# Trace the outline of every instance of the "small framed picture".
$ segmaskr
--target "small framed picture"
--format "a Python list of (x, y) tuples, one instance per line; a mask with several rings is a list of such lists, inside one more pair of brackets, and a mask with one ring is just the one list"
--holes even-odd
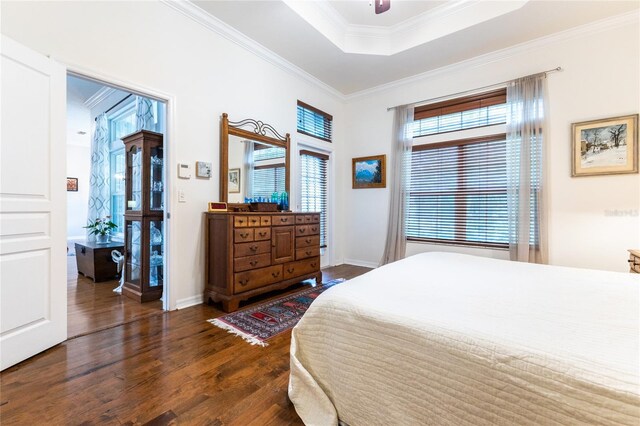
[(196, 161), (196, 177), (203, 178), (211, 178), (211, 167), (212, 169), (211, 163), (207, 162)]
[(78, 178), (68, 177), (67, 178), (67, 191), (70, 192), (77, 192), (78, 190)]
[(352, 188), (356, 189), (367, 188), (386, 188), (386, 155), (376, 155), (378, 156), (361, 157), (352, 159)]
[(572, 177), (632, 173), (638, 173), (638, 114), (576, 123), (572, 123)]
[(235, 168), (228, 171), (228, 193), (240, 193), (240, 186), (241, 174), (239, 168)]

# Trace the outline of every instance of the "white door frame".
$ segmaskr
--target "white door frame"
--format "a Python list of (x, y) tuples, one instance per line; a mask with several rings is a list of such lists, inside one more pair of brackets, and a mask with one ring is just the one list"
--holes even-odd
[(165, 274), (168, 278), (164, 283), (163, 309), (168, 311), (176, 308), (175, 290), (173, 284), (178, 282), (176, 269), (177, 256), (171, 255), (178, 252), (176, 245), (176, 239), (172, 236), (177, 235), (175, 213), (172, 218), (170, 214), (177, 211), (177, 198), (174, 194), (173, 185), (174, 175), (171, 173), (177, 169), (176, 143), (175, 132), (175, 107), (176, 101), (174, 95), (134, 82), (128, 81), (71, 63), (63, 63), (67, 68), (67, 73), (82, 78), (93, 80), (100, 84), (117, 88), (135, 94), (164, 102), (166, 106), (165, 146), (168, 152), (168, 163), (165, 169), (167, 208), (164, 212), (164, 217), (166, 234), (165, 239), (165, 257), (167, 261), (165, 265)]

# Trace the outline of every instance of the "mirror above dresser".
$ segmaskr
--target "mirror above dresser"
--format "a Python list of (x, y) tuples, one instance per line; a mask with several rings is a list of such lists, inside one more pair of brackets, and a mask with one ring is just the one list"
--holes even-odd
[(228, 115), (224, 112), (221, 123), (220, 199), (230, 204), (245, 203), (247, 199), (270, 199), (273, 193), (290, 192), (290, 134), (283, 136), (271, 126), (259, 120), (249, 119), (235, 122), (228, 120)]

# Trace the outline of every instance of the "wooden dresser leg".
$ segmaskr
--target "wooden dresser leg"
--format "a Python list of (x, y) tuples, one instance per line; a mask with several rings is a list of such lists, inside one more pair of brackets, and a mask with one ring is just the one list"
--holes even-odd
[(226, 301), (222, 301), (222, 307), (224, 311), (228, 313), (237, 311), (239, 307), (239, 304), (240, 300), (238, 299), (231, 299), (233, 300)]
[(319, 271), (315, 278), (316, 279), (316, 283), (318, 284), (322, 283), (322, 273), (323, 272)]

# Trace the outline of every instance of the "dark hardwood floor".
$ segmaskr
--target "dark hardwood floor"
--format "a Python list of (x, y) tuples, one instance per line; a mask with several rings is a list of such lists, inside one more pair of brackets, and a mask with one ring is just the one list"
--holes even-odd
[(112, 292), (119, 284), (117, 280), (94, 283), (92, 279), (77, 274), (76, 256), (67, 256), (68, 273), (67, 288), (68, 310), (67, 333), (70, 338), (98, 331), (151, 315), (163, 314), (161, 300), (155, 301), (142, 304)]
[[(5, 425), (121, 424), (130, 425), (298, 425), (302, 424), (287, 397), (290, 333), (285, 333), (270, 340), (267, 348), (251, 346), (239, 338), (206, 322), (210, 318), (224, 314), (214, 306), (199, 305), (182, 310), (135, 318), (124, 324), (74, 338), (0, 373), (0, 424)], [(323, 270), (325, 281), (341, 277), (349, 279), (367, 272), (368, 268), (343, 265)], [(299, 290), (301, 285), (288, 291), (265, 295), (262, 299), (277, 297)]]

